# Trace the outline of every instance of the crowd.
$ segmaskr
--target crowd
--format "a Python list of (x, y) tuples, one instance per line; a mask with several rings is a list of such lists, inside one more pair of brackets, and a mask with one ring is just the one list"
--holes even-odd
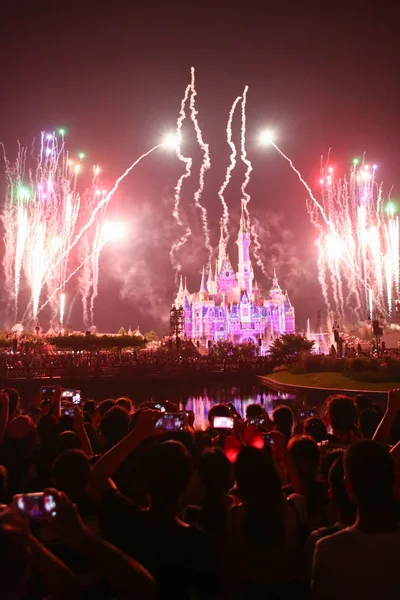
[(376, 600), (395, 597), (398, 586), (398, 557), (400, 553), (400, 430), (400, 389), (389, 392), (385, 413), (363, 396), (352, 399), (342, 394), (328, 397), (323, 421), (316, 414), (297, 423), (289, 406), (276, 407), (271, 419), (258, 404), (248, 405), (243, 419), (230, 404), (217, 404), (209, 410), (209, 427), (204, 431), (196, 431), (193, 413), (180, 413), (172, 403), (147, 403), (135, 411), (129, 397), (70, 405), (60, 387), (40, 389), (26, 412), (22, 412), (18, 392), (11, 387), (0, 392), (0, 597), (5, 600), (73, 598), (252, 599)]
[(195, 351), (190, 355), (178, 355), (165, 348), (153, 351), (132, 351), (52, 352), (42, 353), (32, 350), (15, 354), (10, 351), (3, 351), (0, 355), (0, 376), (6, 379), (23, 378), (90, 376), (142, 376), (169, 375), (173, 374), (184, 375), (202, 374), (215, 371), (235, 372), (240, 371), (265, 373), (269, 368), (270, 361), (267, 357), (249, 356), (220, 359), (210, 355), (200, 355)]

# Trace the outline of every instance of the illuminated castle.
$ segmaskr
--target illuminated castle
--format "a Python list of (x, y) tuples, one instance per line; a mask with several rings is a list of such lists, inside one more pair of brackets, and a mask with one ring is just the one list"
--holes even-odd
[(171, 313), (171, 333), (207, 343), (222, 340), (230, 340), (236, 343), (252, 341), (258, 345), (260, 338), (262, 346), (267, 346), (278, 334), (295, 332), (295, 312), (287, 294), (281, 290), (275, 271), (271, 289), (267, 295), (262, 296), (255, 279), (249, 251), (251, 241), (248, 223), (245, 217), (242, 204), (242, 211), (237, 242), (238, 248), (238, 270), (235, 274), (226, 250), (222, 222), (218, 256), (214, 272), (210, 265), (207, 281), (204, 267), (198, 293), (190, 294), (181, 277), (179, 289)]

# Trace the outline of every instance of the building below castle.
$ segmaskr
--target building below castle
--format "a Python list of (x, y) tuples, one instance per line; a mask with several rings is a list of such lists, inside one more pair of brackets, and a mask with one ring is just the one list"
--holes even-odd
[(266, 295), (262, 294), (254, 277), (253, 267), (250, 258), (250, 228), (242, 207), (242, 211), (237, 242), (238, 248), (238, 269), (235, 273), (226, 250), (226, 242), (224, 238), (222, 222), (218, 256), (214, 269), (210, 266), (206, 277), (204, 266), (199, 291), (194, 293), (189, 292), (181, 277), (179, 289), (171, 313), (171, 334), (185, 337), (205, 344), (222, 340), (229, 340), (235, 343), (245, 343), (251, 341), (266, 347), (274, 338), (283, 333), (292, 333), (295, 329), (295, 312), (287, 293), (281, 290), (275, 271), (270, 291)]

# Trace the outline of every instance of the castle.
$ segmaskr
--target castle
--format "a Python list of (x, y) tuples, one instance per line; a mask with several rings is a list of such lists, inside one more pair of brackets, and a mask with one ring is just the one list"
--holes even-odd
[(214, 273), (210, 264), (207, 281), (204, 266), (199, 292), (191, 294), (187, 291), (186, 280), (184, 285), (181, 277), (179, 289), (171, 313), (171, 333), (205, 343), (216, 342), (220, 340), (230, 340), (236, 343), (245, 343), (251, 341), (265, 348), (277, 336), (283, 333), (292, 333), (295, 329), (295, 312), (287, 294), (281, 290), (275, 271), (271, 289), (267, 295), (262, 295), (254, 278), (254, 273), (249, 251), (251, 242), (249, 224), (242, 207), (239, 232), (237, 241), (238, 249), (238, 272), (234, 271), (226, 251), (226, 241), (224, 237), (222, 221), (218, 255)]

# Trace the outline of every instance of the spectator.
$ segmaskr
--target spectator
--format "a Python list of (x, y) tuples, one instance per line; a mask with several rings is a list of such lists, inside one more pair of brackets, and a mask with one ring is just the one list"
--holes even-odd
[(216, 567), (210, 542), (206, 534), (196, 528), (184, 524), (177, 516), (180, 499), (187, 487), (192, 470), (192, 460), (182, 444), (175, 441), (169, 441), (156, 444), (150, 452), (146, 466), (145, 473), (150, 501), (149, 511), (143, 511), (117, 490), (110, 489), (101, 493), (109, 477), (113, 475), (126, 457), (146, 439), (157, 434), (155, 423), (159, 417), (159, 413), (152, 411), (141, 411), (136, 427), (120, 442), (99, 459), (92, 469), (92, 491), (100, 501), (100, 521), (104, 534), (115, 544), (141, 562), (155, 578), (161, 598), (190, 598), (194, 592), (205, 598), (213, 596), (216, 589), (217, 579)]
[(366, 439), (372, 439), (375, 433), (381, 420), (380, 415), (372, 408), (366, 408), (360, 411), (358, 425), (362, 437)]
[(269, 448), (264, 452), (253, 447), (245, 447), (240, 451), (236, 464), (236, 479), (239, 493), (242, 503), (231, 508), (228, 524), (230, 555), (230, 566), (232, 593), (235, 598), (267, 598), (294, 597), (301, 592), (299, 559), (301, 534), (300, 529), (306, 522), (306, 511), (303, 498), (295, 494), (286, 500), (281, 492), (280, 480), (275, 470)]
[[(309, 525), (311, 529), (318, 527), (326, 523), (325, 518), (324, 511), (328, 503), (328, 489), (327, 482), (318, 477), (320, 461), (320, 453), (318, 445), (314, 439), (305, 435), (292, 437), (288, 445), (288, 450), (295, 467), (301, 478), (303, 486), (302, 492), (306, 500), (309, 520)], [(293, 493), (293, 487), (290, 485), (284, 489), (287, 494)]]
[(311, 575), (315, 546), (318, 540), (333, 534), (354, 524), (356, 516), (356, 510), (354, 505), (349, 498), (346, 492), (343, 463), (344, 453), (342, 452), (336, 459), (329, 471), (329, 489), (336, 514), (336, 522), (332, 525), (320, 528), (312, 532), (306, 543), (303, 551), (303, 555), (306, 580), (309, 581)]
[(358, 411), (361, 413), (362, 410), (372, 408), (372, 403), (371, 399), (367, 396), (363, 394), (357, 394), (354, 398)]
[(365, 600), (394, 597), (398, 588), (398, 557), (400, 550), (400, 530), (398, 525), (393, 494), (394, 478), (394, 462), (387, 450), (375, 442), (368, 440), (363, 440), (356, 443), (347, 450), (344, 463), (348, 492), (357, 509), (355, 525), (317, 542), (313, 566), (312, 587), (313, 598), (328, 600), (344, 600), (358, 598)]
[(260, 417), (264, 415), (264, 410), (262, 406), (258, 404), (249, 404), (246, 408), (246, 418), (248, 419), (252, 417)]
[(104, 442), (104, 449), (108, 450), (127, 435), (129, 429), (130, 419), (130, 415), (125, 409), (120, 406), (112, 406), (102, 418), (100, 424), (100, 429)]
[(99, 404), (97, 408), (99, 415), (100, 419), (104, 416), (107, 411), (114, 406), (115, 403), (113, 399), (108, 399), (103, 401)]
[(186, 522), (196, 524), (213, 537), (220, 536), (226, 533), (226, 525), (227, 521), (228, 507), (232, 505), (234, 499), (227, 494), (233, 483), (232, 466), (222, 449), (215, 447), (204, 452), (200, 459), (198, 468), (201, 481), (204, 487), (204, 499), (201, 508), (195, 506), (189, 507), (186, 511)]
[(9, 424), (20, 412), (20, 396), (18, 392), (15, 388), (5, 388), (4, 391), (8, 396), (9, 400)]
[(274, 425), (276, 430), (280, 431), (284, 435), (287, 442), (288, 442), (292, 434), (294, 419), (292, 410), (287, 406), (282, 405), (277, 407), (273, 412), (273, 419)]
[(329, 434), (326, 444), (323, 445), (324, 449), (331, 449), (337, 447), (342, 448), (346, 448), (357, 439), (358, 435), (357, 427), (358, 417), (357, 407), (354, 401), (348, 396), (338, 394), (329, 396), (327, 400), (327, 406), (325, 416), (327, 423), (332, 428), (332, 434)]
[(304, 433), (309, 436), (310, 436), (318, 443), (323, 442), (327, 437), (327, 430), (325, 425), (323, 421), (318, 417), (311, 417), (305, 421), (304, 426)]
[(54, 462), (52, 466), (52, 475), (53, 483), (58, 490), (63, 491), (74, 504), (76, 504), (79, 511), (82, 516), (88, 516), (94, 514), (95, 510), (93, 502), (89, 498), (88, 491), (90, 468), (90, 462), (86, 455), (80, 449), (71, 449), (62, 453)]

